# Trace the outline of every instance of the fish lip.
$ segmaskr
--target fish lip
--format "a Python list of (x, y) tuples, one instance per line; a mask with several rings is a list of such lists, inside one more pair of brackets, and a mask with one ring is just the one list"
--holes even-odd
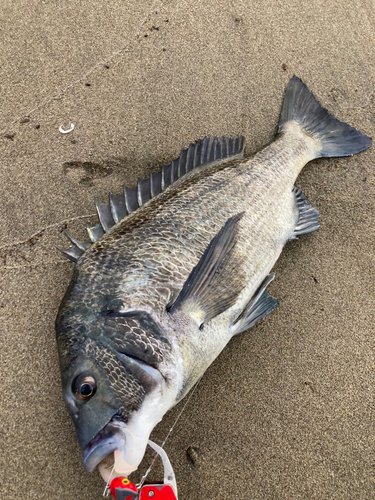
[(104, 435), (100, 432), (93, 438), (84, 450), (83, 465), (88, 472), (92, 472), (99, 463), (114, 451), (125, 448), (125, 435), (118, 430), (116, 430)]

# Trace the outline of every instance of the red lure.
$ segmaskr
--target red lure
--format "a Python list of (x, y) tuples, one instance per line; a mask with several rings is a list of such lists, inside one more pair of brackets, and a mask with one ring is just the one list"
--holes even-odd
[(178, 500), (177, 495), (177, 487), (173, 469), (166, 453), (163, 449), (151, 441), (149, 439), (148, 444), (158, 453), (162, 460), (164, 469), (164, 483), (162, 484), (143, 485), (139, 492), (136, 486), (127, 477), (117, 477), (113, 479), (110, 485), (110, 490), (115, 500)]
[(113, 479), (110, 485), (110, 490), (115, 500), (177, 500), (177, 498), (172, 487), (168, 484), (143, 485), (139, 493), (136, 486), (125, 477), (118, 477)]

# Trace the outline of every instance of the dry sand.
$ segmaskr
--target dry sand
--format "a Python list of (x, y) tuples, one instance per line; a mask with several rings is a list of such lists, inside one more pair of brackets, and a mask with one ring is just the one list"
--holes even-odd
[[(375, 135), (374, 7), (370, 0), (343, 2), (339, 0), (201, 1), (125, 1), (2, 0), (0, 17), (1, 149), (0, 271), (1, 283), (0, 418), (1, 448), (0, 499), (92, 500), (101, 498), (103, 483), (96, 473), (87, 474), (81, 464), (82, 454), (62, 400), (53, 321), (73, 268), (54, 248), (67, 245), (60, 230), (66, 226), (72, 234), (83, 238), (85, 223), (95, 223), (94, 196), (106, 201), (108, 191), (119, 192), (123, 183), (131, 185), (177, 155), (191, 141), (208, 135), (245, 134), (249, 155), (273, 140), (284, 91), (289, 78), (297, 73), (331, 112), (369, 135)], [(206, 373), (166, 445), (177, 476), (181, 500), (222, 499), (325, 499), (350, 500), (375, 498), (374, 375), (375, 371), (374, 310), (374, 148), (350, 158), (316, 160), (306, 167), (297, 184), (322, 216), (319, 232), (288, 245), (277, 264), (270, 292), (281, 299), (277, 310), (253, 330), (234, 339)], [(181, 409), (181, 405), (170, 412), (152, 435), (160, 444)], [(71, 134), (61, 135), (57, 127), (77, 126)], [(190, 446), (196, 448), (193, 463), (185, 455)], [(158, 466), (150, 476), (160, 479)]]

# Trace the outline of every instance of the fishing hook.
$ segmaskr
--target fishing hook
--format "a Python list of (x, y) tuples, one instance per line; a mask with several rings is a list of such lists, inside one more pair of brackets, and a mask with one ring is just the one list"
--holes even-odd
[(74, 125), (72, 122), (70, 125), (70, 128), (66, 130), (65, 131), (61, 125), (59, 128), (59, 132), (63, 134), (65, 134), (69, 133), (74, 130)]

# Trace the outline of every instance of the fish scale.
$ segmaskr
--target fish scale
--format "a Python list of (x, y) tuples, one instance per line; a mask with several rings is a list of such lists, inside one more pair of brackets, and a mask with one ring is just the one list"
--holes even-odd
[[(119, 286), (124, 302), (124, 307), (134, 307), (149, 308), (163, 315), (170, 296), (185, 280), (212, 238), (229, 217), (245, 210), (248, 215), (239, 236), (239, 251), (253, 254), (253, 240), (247, 236), (252, 231), (264, 241), (273, 240), (276, 231), (281, 225), (279, 221), (265, 226), (261, 219), (267, 202), (258, 203), (264, 192), (264, 184), (261, 179), (269, 169), (273, 170), (272, 163), (268, 165), (266, 157), (260, 165), (256, 159), (241, 165), (241, 171), (233, 168), (224, 170), (203, 179), (201, 187), (196, 183), (192, 184), (189, 191), (180, 193), (185, 197), (183, 207), (178, 194), (166, 201), (154, 218), (131, 232), (124, 233), (128, 224), (132, 224), (132, 214), (96, 243), (82, 258), (82, 268), (88, 260), (96, 263), (97, 273), (111, 281), (118, 268), (126, 270), (122, 275)], [(275, 186), (269, 185), (267, 191), (274, 189), (274, 195), (269, 194), (269, 200), (274, 200), (279, 190), (285, 191), (285, 178), (277, 174)], [(169, 282), (169, 293), (150, 297), (150, 287), (156, 287)], [(158, 266), (153, 269), (145, 268), (144, 263), (149, 257), (157, 258)], [(290, 234), (290, 224), (285, 229), (285, 240), (280, 242), (280, 251)], [(133, 217), (142, 217), (142, 208), (138, 212), (134, 212)], [(153, 201), (149, 201), (148, 211), (153, 211)], [(170, 220), (174, 214), (174, 230), (172, 230)], [(276, 260), (279, 252), (279, 248), (270, 260)], [(109, 255), (121, 255), (116, 262)], [(297, 212), (292, 223), (293, 229), (297, 218)], [(294, 179), (289, 181), (291, 193)], [(267, 243), (263, 252), (269, 254)], [(258, 166), (257, 171), (252, 167), (256, 161)], [(165, 246), (168, 246), (169, 253), (165, 254)], [(200, 173), (192, 175), (192, 182), (195, 177)], [(245, 195), (251, 192), (251, 199)], [(123, 234), (119, 240), (117, 233)], [(93, 273), (90, 268), (90, 281)], [(107, 257), (97, 258), (101, 254)], [(284, 147), (281, 141), (279, 148)], [(184, 252), (178, 252), (181, 247)]]
[(370, 146), (370, 138), (329, 114), (298, 77), (293, 77), (286, 88), (276, 140), (250, 159), (243, 160), (244, 138), (205, 138), (192, 144), (159, 173), (139, 181), (136, 188), (124, 188), (123, 195), (110, 195), (110, 204), (96, 203), (100, 224), (88, 229), (91, 243), (81, 242), (69, 237), (74, 247), (63, 252), (75, 265), (72, 281), (63, 299), (56, 321), (56, 331), (65, 403), (74, 423), (79, 442), (84, 451), (84, 466), (90, 472), (97, 466), (105, 479), (107, 461), (120, 456), (114, 467), (114, 476), (126, 476), (137, 468), (143, 457), (150, 433), (167, 411), (185, 396), (233, 336), (245, 331), (272, 312), (279, 302), (267, 293), (266, 288), (275, 276), (269, 273), (286, 243), (317, 230), (319, 214), (293, 184), (304, 165), (315, 158), (356, 154)]

